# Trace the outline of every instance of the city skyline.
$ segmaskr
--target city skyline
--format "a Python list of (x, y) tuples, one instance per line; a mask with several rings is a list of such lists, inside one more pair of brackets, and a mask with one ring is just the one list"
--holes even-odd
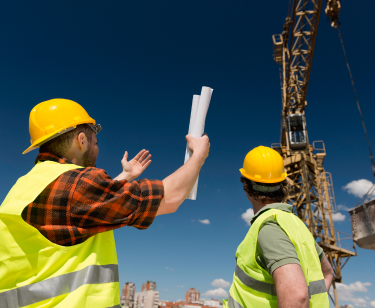
[[(185, 301), (181, 300), (174, 301), (170, 301), (161, 299), (158, 300), (161, 302), (183, 302), (187, 304), (195, 304), (207, 302), (211, 302), (212, 301), (221, 303), (220, 301), (211, 297), (211, 299), (207, 298), (200, 298), (200, 291), (192, 287), (188, 289), (185, 295)], [(129, 300), (131, 304), (134, 301), (136, 293), (136, 287), (135, 283), (131, 282), (127, 282), (122, 286), (120, 295), (121, 301), (122, 306), (124, 303), (131, 308), (134, 306), (129, 304)], [(153, 281), (148, 280), (142, 284), (140, 293), (144, 293), (148, 291), (156, 291), (158, 285)], [(228, 283), (222, 280), (215, 281), (222, 286), (226, 287)], [(210, 307), (217, 307), (214, 305), (207, 305)]]

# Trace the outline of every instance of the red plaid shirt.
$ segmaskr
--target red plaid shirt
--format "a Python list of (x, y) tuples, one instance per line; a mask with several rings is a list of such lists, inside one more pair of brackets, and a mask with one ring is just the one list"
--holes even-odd
[[(23, 210), (22, 217), (26, 222), (36, 228), (49, 240), (54, 243), (65, 246), (70, 246), (81, 243), (96, 234), (126, 226), (132, 226), (139, 229), (146, 229), (152, 224), (164, 194), (164, 187), (161, 181), (144, 179), (130, 182), (123, 180), (117, 181), (108, 176), (104, 170), (92, 167), (85, 168), (81, 167), (64, 173), (46, 187), (36, 199)], [(64, 164), (73, 164), (66, 159), (47, 153), (40, 153), (37, 157), (35, 162), (48, 160)]]

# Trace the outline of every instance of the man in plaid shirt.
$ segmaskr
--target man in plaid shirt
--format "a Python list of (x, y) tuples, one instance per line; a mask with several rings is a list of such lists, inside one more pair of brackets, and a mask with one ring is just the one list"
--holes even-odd
[(150, 226), (157, 215), (166, 214), (175, 212), (192, 189), (200, 169), (208, 155), (209, 143), (207, 135), (197, 139), (190, 136), (185, 137), (193, 154), (192, 159), (174, 173), (162, 181), (143, 179), (133, 182), (151, 163), (149, 151), (142, 150), (132, 160), (128, 161), (128, 155), (126, 151), (121, 162), (123, 170), (118, 176), (112, 179), (103, 169), (95, 168), (96, 160), (99, 151), (96, 133), (88, 124), (79, 124), (75, 129), (56, 137), (40, 146), (35, 162), (52, 161), (62, 164), (75, 164), (82, 167), (64, 173), (46, 187), (42, 193), (22, 211), (22, 218), (29, 224), (36, 228), (50, 241), (57, 244), (67, 246), (75, 245), (83, 242), (95, 234), (127, 226), (132, 226), (139, 229), (146, 229)]
[[(0, 208), (0, 294), (0, 306), (8, 308), (27, 306), (42, 302), (44, 307), (54, 307), (58, 304), (70, 308), (92, 307), (93, 300), (96, 308), (107, 307), (119, 307), (118, 267), (114, 240), (112, 234), (105, 232), (125, 226), (132, 226), (142, 230), (148, 228), (156, 216), (175, 212), (191, 191), (208, 154), (210, 145), (207, 134), (200, 138), (186, 137), (189, 147), (193, 154), (187, 163), (162, 181), (143, 179), (134, 181), (151, 163), (149, 151), (141, 150), (130, 162), (126, 151), (121, 162), (123, 171), (113, 179), (102, 169), (96, 168), (96, 160), (99, 152), (96, 134), (102, 129), (80, 105), (73, 101), (62, 99), (54, 99), (38, 104), (30, 113), (30, 125), (31, 145), (24, 153), (39, 147), (39, 153), (35, 161), (36, 166), (25, 176), (15, 184)], [(49, 242), (39, 237), (40, 232)], [(31, 197), (35, 190), (37, 198)], [(33, 227), (25, 226), (22, 220)]]

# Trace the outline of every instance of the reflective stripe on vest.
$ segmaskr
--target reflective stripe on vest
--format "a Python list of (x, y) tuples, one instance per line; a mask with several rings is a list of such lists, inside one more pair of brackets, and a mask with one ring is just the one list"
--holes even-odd
[[(2, 308), (16, 308), (31, 305), (41, 301), (45, 300), (65, 294), (70, 293), (82, 286), (86, 284), (98, 284), (114, 282), (119, 282), (118, 269), (118, 264), (111, 264), (109, 265), (91, 265), (81, 270), (48, 279), (35, 283), (0, 293), (0, 302)], [(112, 306), (116, 308), (121, 306)]]
[(276, 296), (276, 292), (275, 285), (260, 281), (257, 280), (251, 277), (247, 274), (236, 264), (236, 266), (235, 275), (239, 278), (242, 283), (248, 287), (257, 291), (269, 294), (273, 296)]
[[(235, 274), (244, 285), (254, 290), (261, 292), (266, 293), (272, 296), (277, 296), (276, 291), (275, 285), (260, 281), (257, 280), (251, 277), (247, 274), (237, 265), (236, 266)], [(327, 292), (325, 283), (324, 279), (321, 280), (309, 282), (308, 290), (309, 292), (309, 299), (313, 295)]]
[(228, 301), (228, 307), (231, 308), (245, 308), (241, 306), (243, 305), (241, 305), (229, 294)]
[(326, 293), (327, 291), (324, 278), (323, 280), (313, 281), (309, 282), (309, 287), (308, 285), (309, 292), (309, 296), (310, 298), (314, 295), (322, 293)]

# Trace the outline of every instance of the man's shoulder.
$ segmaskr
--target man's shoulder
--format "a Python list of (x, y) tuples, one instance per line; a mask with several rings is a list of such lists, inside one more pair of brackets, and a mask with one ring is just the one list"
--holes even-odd
[(285, 233), (277, 221), (278, 220), (275, 220), (273, 216), (272, 216), (265, 219), (259, 229), (259, 234), (265, 235), (266, 233), (267, 237), (270, 233), (278, 233), (280, 232)]
[(63, 174), (64, 176), (73, 177), (78, 177), (82, 179), (92, 179), (96, 178), (106, 180), (111, 179), (108, 175), (104, 169), (102, 169), (94, 167), (78, 167), (80, 168), (75, 168), (68, 171)]

